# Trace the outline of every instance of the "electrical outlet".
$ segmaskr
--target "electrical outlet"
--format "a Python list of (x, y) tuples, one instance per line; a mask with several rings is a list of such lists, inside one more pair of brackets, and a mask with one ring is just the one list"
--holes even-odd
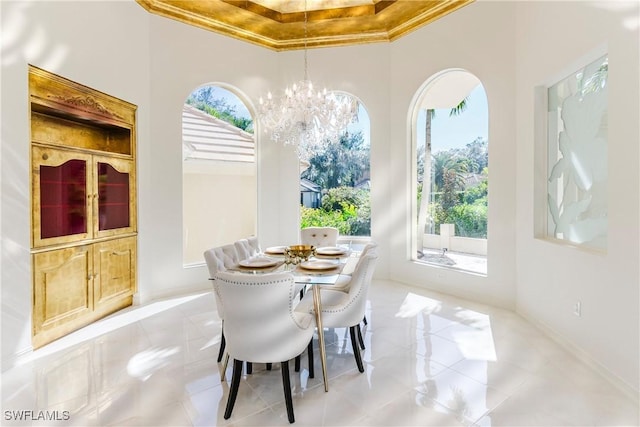
[(574, 303), (574, 308), (573, 312), (575, 316), (580, 317), (581, 315), (581, 301), (578, 301)]

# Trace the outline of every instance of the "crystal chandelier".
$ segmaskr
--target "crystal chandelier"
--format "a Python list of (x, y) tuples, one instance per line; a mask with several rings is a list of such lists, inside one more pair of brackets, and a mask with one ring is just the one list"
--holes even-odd
[(279, 99), (274, 99), (270, 91), (266, 99), (260, 98), (258, 110), (260, 121), (266, 132), (270, 133), (271, 140), (298, 147), (298, 156), (302, 159), (307, 159), (315, 152), (327, 143), (338, 140), (349, 124), (357, 121), (358, 103), (355, 98), (348, 95), (331, 92), (326, 89), (316, 90), (308, 77), (307, 40), (307, 9), (305, 0), (304, 21), (304, 80), (300, 81), (285, 89), (283, 96)]

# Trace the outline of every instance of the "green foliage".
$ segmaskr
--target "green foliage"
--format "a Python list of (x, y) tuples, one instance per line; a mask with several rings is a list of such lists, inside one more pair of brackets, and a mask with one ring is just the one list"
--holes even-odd
[[(461, 156), (471, 147), (486, 154), (486, 142), (477, 139), (474, 143), (468, 144), (466, 149), (449, 150), (436, 153), (433, 157), (434, 186), (440, 191), (433, 193), (433, 199), (429, 206), (429, 216), (432, 222), (428, 225), (432, 233), (439, 233), (440, 224), (451, 223), (456, 225), (456, 235), (466, 237), (487, 238), (488, 184), (488, 167), (484, 167), (482, 171), (482, 181), (475, 186), (467, 187), (465, 182), (466, 172), (475, 168), (475, 163)], [(478, 157), (480, 164), (487, 164), (483, 159), (484, 154)], [(418, 191), (418, 203), (420, 203), (421, 192)], [(422, 182), (418, 182), (418, 190), (422, 187)]]
[(321, 208), (315, 209), (301, 207), (301, 227), (316, 226), (330, 226), (338, 228), (341, 235), (360, 236), (370, 235), (370, 212), (369, 189), (354, 187), (369, 177), (370, 169), (369, 163), (370, 147), (365, 142), (361, 132), (350, 134), (345, 132), (338, 141), (329, 143), (321, 150), (315, 153), (309, 160), (311, 166), (300, 176), (319, 185), (323, 190), (322, 204)]
[(370, 148), (365, 142), (361, 132), (350, 134), (345, 132), (336, 142), (328, 143), (322, 150), (315, 153), (309, 160), (310, 166), (301, 176), (317, 184), (323, 189), (329, 189), (344, 186), (349, 186), (353, 187), (369, 175), (369, 168)]
[(250, 118), (240, 117), (237, 113), (235, 107), (229, 105), (225, 98), (215, 98), (213, 94), (213, 87), (207, 86), (194, 91), (187, 99), (186, 103), (210, 115), (226, 122), (249, 133), (253, 133), (253, 120)]
[(329, 226), (338, 228), (340, 235), (357, 236), (366, 236), (370, 235), (370, 214), (369, 191), (364, 189), (358, 189), (350, 187), (340, 187), (328, 190), (323, 199), (322, 207), (317, 209), (301, 206), (301, 228), (312, 226)]
[(464, 192), (463, 199), (463, 203), (469, 204), (473, 204), (478, 200), (484, 198), (484, 204), (486, 204), (486, 200), (488, 193), (488, 171), (486, 168), (483, 172), (483, 179), (481, 183), (476, 186), (469, 188)]
[(452, 153), (450, 150), (439, 152), (433, 155), (432, 162), (433, 185), (440, 190), (444, 190), (446, 181), (449, 180), (448, 185), (450, 190), (464, 189), (465, 185), (465, 175), (468, 171), (468, 160), (460, 155)]
[(326, 210), (344, 210), (346, 206), (361, 206), (369, 203), (369, 191), (367, 190), (343, 186), (327, 190), (322, 199), (322, 208)]
[(314, 226), (326, 226), (338, 228), (340, 234), (344, 234), (348, 235), (347, 230), (347, 223), (343, 221), (343, 216), (341, 211), (329, 211), (319, 208), (308, 208), (304, 206), (301, 206), (301, 217), (300, 222), (301, 228), (304, 228)]
[(487, 204), (475, 203), (473, 204), (465, 204), (453, 206), (447, 213), (446, 222), (456, 224), (456, 235), (464, 237), (487, 238)]
[(463, 148), (447, 150), (451, 156), (456, 156), (467, 160), (467, 168), (469, 173), (481, 173), (484, 169), (488, 167), (488, 142), (481, 138), (476, 138), (473, 142), (469, 143)]

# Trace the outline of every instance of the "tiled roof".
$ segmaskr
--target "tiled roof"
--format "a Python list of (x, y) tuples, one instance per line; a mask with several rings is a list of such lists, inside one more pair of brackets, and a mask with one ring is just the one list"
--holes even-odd
[(185, 160), (197, 159), (202, 160), (212, 160), (234, 162), (255, 162), (255, 144), (254, 135), (246, 132), (226, 122), (212, 116), (189, 105), (185, 104), (183, 108), (182, 125), (183, 156)]

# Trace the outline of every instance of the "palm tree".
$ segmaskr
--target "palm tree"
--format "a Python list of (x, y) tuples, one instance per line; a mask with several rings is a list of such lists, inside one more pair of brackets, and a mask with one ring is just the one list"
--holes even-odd
[(463, 189), (465, 184), (465, 176), (469, 169), (469, 160), (447, 152), (439, 152), (433, 155), (432, 164), (433, 185), (436, 189), (441, 190), (443, 189), (447, 175), (453, 180), (452, 184), (455, 185), (456, 189)]
[[(435, 117), (435, 110), (431, 109), (426, 109), (425, 134), (424, 167), (424, 173), (421, 198), (418, 214), (418, 228), (417, 251), (421, 255), (423, 244), (423, 236), (426, 228), (428, 213), (428, 204), (431, 193), (431, 177), (432, 173), (431, 168), (431, 125), (432, 121)], [(450, 117), (459, 115), (466, 110), (467, 106), (468, 97), (466, 97), (448, 112)]]

